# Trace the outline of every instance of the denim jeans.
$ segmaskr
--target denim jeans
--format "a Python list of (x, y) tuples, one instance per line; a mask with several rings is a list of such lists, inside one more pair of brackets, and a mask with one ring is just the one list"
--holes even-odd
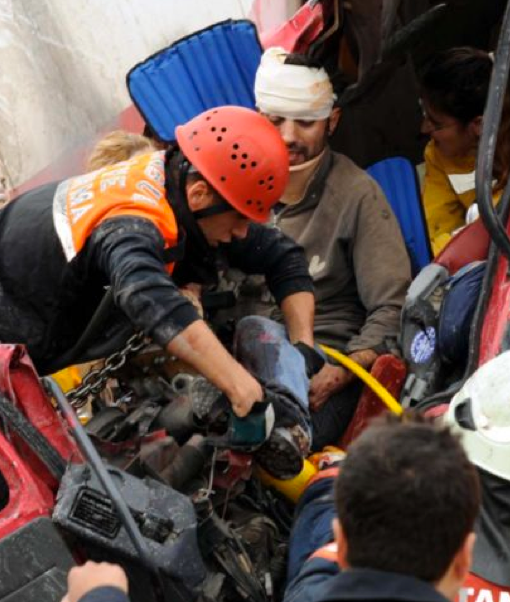
[(237, 325), (234, 343), (234, 353), (239, 362), (252, 374), (263, 383), (276, 385), (282, 390), (289, 392), (294, 403), (298, 403), (309, 427), (310, 423), (308, 405), (309, 380), (306, 373), (305, 361), (301, 353), (290, 343), (284, 326), (268, 318), (257, 316), (249, 316), (240, 320)]

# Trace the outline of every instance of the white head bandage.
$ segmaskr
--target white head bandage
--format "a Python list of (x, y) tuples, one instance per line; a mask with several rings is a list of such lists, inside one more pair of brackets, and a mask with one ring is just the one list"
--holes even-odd
[(288, 54), (283, 48), (273, 47), (264, 52), (255, 78), (255, 94), (257, 108), (264, 113), (290, 119), (300, 119), (310, 121), (321, 120), (329, 117), (336, 99), (331, 82), (325, 70), (298, 65), (283, 64)]

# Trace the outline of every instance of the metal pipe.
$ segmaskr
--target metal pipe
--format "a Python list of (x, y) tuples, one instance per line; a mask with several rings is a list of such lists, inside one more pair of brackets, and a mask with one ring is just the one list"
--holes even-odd
[[(493, 204), (492, 182), (493, 178), (493, 169), (499, 125), (501, 121), (503, 105), (506, 91), (510, 66), (510, 1), (506, 8), (497, 48), (486, 107), (483, 118), (483, 128), (478, 150), (476, 176), (476, 192), (481, 218), (496, 246), (510, 262), (510, 239), (507, 234), (506, 229)], [(510, 180), (505, 185), (500, 206), (506, 207), (510, 197)]]
[(115, 507), (123, 524), (126, 529), (141, 560), (145, 567), (159, 577), (159, 572), (146, 543), (126, 503), (120, 494), (98, 453), (84, 429), (69, 402), (57, 384), (50, 378), (43, 378), (44, 382), (50, 391), (69, 426), (80, 449), (95, 473)]

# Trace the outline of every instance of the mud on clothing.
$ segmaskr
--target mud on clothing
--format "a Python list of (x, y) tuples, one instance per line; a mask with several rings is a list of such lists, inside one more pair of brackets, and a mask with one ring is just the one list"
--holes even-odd
[[(381, 190), (372, 178), (346, 157), (327, 150), (308, 188), (304, 198), (299, 204), (283, 206), (274, 218), (274, 226), (304, 248), (315, 288), (316, 300), (314, 334), (317, 342), (326, 344), (348, 353), (368, 349), (380, 350), (387, 338), (397, 336), (401, 309), (411, 277), (409, 259), (398, 224)], [(251, 278), (251, 282), (240, 284), (243, 306), (251, 312), (275, 316), (275, 308), (269, 296), (261, 292), (262, 282), (258, 288)]]
[[(185, 260), (198, 242), (191, 237), (186, 239), (184, 262), (175, 266), (175, 274), (179, 271), (179, 282), (172, 276), (174, 265), (168, 263), (168, 251), (176, 247), (182, 229), (167, 198), (164, 152), (157, 152), (137, 157), (70, 180), (40, 187), (17, 198), (0, 212), (0, 341), (25, 343), (38, 369), (43, 372), (47, 363), (73, 347), (86, 327), (104, 295), (106, 287), (111, 286), (115, 304), (136, 330), (141, 330), (162, 347), (199, 317), (193, 305), (179, 293), (178, 287), (195, 278)], [(224, 246), (224, 254), (233, 266), (252, 274), (264, 274), (270, 288), (278, 302), (294, 292), (313, 290), (302, 251), (297, 245), (276, 231), (254, 224), (249, 230), (247, 238)]]
[[(273, 225), (304, 248), (315, 288), (316, 305), (315, 310), (314, 337), (317, 343), (326, 344), (348, 354), (361, 350), (372, 349), (379, 353), (386, 350), (386, 341), (397, 337), (401, 310), (410, 280), (410, 262), (397, 221), (381, 190), (373, 179), (346, 157), (332, 152), (328, 149), (316, 170), (302, 201), (294, 205), (283, 205), (275, 216)], [(357, 381), (330, 397), (319, 411), (311, 413), (314, 434), (313, 449), (318, 450), (329, 444), (336, 445), (349, 423), (355, 410), (361, 388)], [(280, 320), (279, 312), (260, 279), (247, 278), (243, 275), (228, 273), (225, 280), (234, 284), (239, 291), (240, 301), (237, 311), (238, 315), (260, 314)]]

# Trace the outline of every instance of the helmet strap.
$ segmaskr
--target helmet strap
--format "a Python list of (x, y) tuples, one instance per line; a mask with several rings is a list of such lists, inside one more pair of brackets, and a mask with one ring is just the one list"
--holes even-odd
[(218, 201), (220, 202), (214, 204), (210, 206), (193, 212), (193, 216), (197, 221), (204, 218), (222, 214), (235, 210), (230, 204), (223, 200)]
[(177, 264), (173, 273), (173, 277), (177, 284), (181, 284), (181, 271), (182, 273), (182, 283), (193, 281), (201, 283), (215, 283), (217, 276), (214, 251), (208, 244), (197, 222), (195, 214), (191, 212), (186, 199), (186, 179), (190, 168), (190, 164), (177, 146), (168, 150), (165, 156), (165, 180), (166, 198), (175, 214), (180, 228), (184, 229), (187, 241), (185, 259)]

